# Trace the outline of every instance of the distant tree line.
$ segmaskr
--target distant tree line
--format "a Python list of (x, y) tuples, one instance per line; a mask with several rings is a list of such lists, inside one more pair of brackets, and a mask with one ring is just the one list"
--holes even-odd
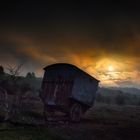
[(27, 73), (27, 76), (26, 77), (20, 76), (19, 77), (21, 65), (20, 65), (16, 67), (9, 67), (8, 66), (9, 74), (4, 72), (4, 70), (3, 66), (0, 66), (0, 87), (4, 88), (5, 89), (6, 89), (9, 94), (16, 94), (17, 92), (21, 92), (22, 94), (28, 90), (31, 90), (31, 86), (29, 82), (25, 79), (27, 78), (31, 78), (34, 77), (35, 79), (35, 73)]
[(127, 93), (121, 92), (123, 91), (118, 91), (114, 93), (113, 94), (113, 90), (111, 90), (107, 92), (105, 90), (105, 93), (102, 89), (102, 92), (98, 92), (96, 95), (96, 102), (101, 103), (111, 104), (124, 105), (138, 105), (139, 107), (140, 103), (140, 94)]
[(26, 76), (26, 78), (36, 78), (35, 73), (33, 72), (28, 72)]

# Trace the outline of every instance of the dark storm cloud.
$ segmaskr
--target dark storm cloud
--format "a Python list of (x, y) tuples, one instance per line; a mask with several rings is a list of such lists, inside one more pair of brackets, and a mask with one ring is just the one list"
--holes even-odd
[(11, 56), (15, 57), (15, 59), (16, 59), (22, 63), (23, 62), (27, 61), (29, 59), (26, 54), (25, 54), (20, 53), (19, 55), (17, 48), (21, 47), (19, 46), (15, 43), (11, 41), (5, 40), (1, 40), (0, 43), (0, 49), (1, 61), (3, 58), (3, 61), (9, 59), (7, 55), (8, 54)]

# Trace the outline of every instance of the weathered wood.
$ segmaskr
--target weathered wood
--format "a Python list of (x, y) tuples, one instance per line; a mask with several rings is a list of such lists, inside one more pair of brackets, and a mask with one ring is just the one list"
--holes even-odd
[[(73, 65), (69, 64), (53, 64), (55, 65), (51, 65), (44, 68), (45, 71), (42, 83), (42, 91), (40, 94), (41, 99), (42, 97), (43, 102), (45, 105), (47, 111), (47, 105), (48, 107), (50, 106), (54, 107), (55, 110), (56, 108), (67, 113), (69, 113), (73, 104), (71, 104), (71, 100), (79, 104), (81, 107), (82, 108), (83, 106), (87, 108), (87, 107), (91, 107), (93, 105), (95, 98), (95, 94), (98, 88), (98, 86), (99, 80), (96, 79), (80, 69)], [(74, 108), (73, 108), (74, 110), (76, 109)]]

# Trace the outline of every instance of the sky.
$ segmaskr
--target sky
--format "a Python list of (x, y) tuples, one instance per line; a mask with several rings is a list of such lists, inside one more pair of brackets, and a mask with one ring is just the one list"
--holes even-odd
[(15, 66), (22, 63), (23, 65), (21, 75), (26, 75), (27, 72), (35, 72), (38, 77), (43, 77), (43, 67), (55, 63), (70, 63), (75, 65), (101, 81), (101, 86), (134, 87), (140, 88), (140, 11), (139, 4), (134, 1), (126, 2), (119, 1), (115, 2), (103, 2), (99, 0), (91, 3), (85, 2), (74, 3), (70, 2), (64, 3), (59, 2), (45, 3), (35, 3), (30, 4), (25, 2), (19, 3), (0, 4), (0, 65), (4, 66), (6, 71), (8, 66)]

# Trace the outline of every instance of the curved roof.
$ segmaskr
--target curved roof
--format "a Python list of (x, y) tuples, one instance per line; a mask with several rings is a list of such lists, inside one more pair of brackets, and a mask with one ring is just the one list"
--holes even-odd
[(86, 72), (82, 70), (76, 66), (72, 64), (66, 63), (57, 63), (49, 65), (42, 69), (47, 70), (50, 68), (55, 68), (53, 67), (58, 68), (66, 68), (70, 69), (84, 73), (84, 74), (93, 79), (99, 82), (100, 82), (100, 81), (90, 75)]

